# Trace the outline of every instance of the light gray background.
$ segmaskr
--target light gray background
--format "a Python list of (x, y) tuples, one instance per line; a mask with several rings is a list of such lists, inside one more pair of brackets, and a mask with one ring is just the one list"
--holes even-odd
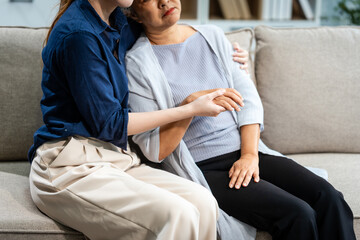
[[(19, 26), (40, 27), (49, 26), (54, 18), (58, 10), (58, 6), (59, 0), (35, 0), (31, 3), (12, 3), (8, 0), (0, 0), (0, 26)], [(322, 0), (322, 10), (321, 25), (338, 25), (345, 24), (348, 22), (337, 18), (339, 15), (334, 8), (340, 0)]]

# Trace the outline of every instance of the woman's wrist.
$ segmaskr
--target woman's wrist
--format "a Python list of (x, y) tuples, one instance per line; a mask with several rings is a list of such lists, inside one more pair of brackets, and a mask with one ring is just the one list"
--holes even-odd
[(178, 108), (181, 109), (181, 113), (183, 117), (184, 118), (182, 119), (189, 118), (193, 117), (197, 115), (196, 109), (193, 105), (193, 104), (188, 103), (184, 100), (179, 106)]
[(254, 151), (250, 151), (252, 152), (241, 152), (241, 156), (244, 157), (258, 157), (258, 152)]

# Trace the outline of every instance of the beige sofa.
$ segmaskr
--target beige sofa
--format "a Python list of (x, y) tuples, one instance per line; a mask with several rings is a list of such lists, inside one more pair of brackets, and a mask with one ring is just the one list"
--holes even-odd
[[(244, 48), (252, 49), (250, 45), (256, 41), (255, 68), (256, 83), (265, 109), (265, 130), (261, 137), (267, 145), (283, 153), (304, 165), (326, 169), (331, 183), (344, 194), (345, 198), (353, 210), (356, 235), (360, 240), (360, 98), (360, 29), (347, 27), (331, 28), (326, 27), (307, 29), (276, 29), (265, 27), (257, 27), (254, 31), (247, 29), (228, 33), (229, 39), (239, 41)], [(32, 142), (34, 132), (42, 123), (39, 101), (42, 95), (40, 84), (42, 67), (41, 52), (46, 29), (36, 29), (0, 27), (0, 194), (0, 239), (85, 239), (82, 234), (52, 220), (40, 212), (32, 202), (29, 191), (28, 178), (30, 166), (26, 159), (27, 152)], [(267, 233), (259, 232), (256, 240), (272, 239)]]

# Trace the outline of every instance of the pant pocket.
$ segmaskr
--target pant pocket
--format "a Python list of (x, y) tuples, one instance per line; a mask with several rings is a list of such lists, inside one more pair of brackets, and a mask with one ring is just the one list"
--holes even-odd
[(98, 170), (99, 169), (105, 167), (117, 168), (118, 170), (125, 171), (134, 166), (139, 164), (139, 158), (135, 155), (133, 156), (128, 153), (124, 152), (120, 149), (109, 149), (107, 145), (110, 144), (102, 141), (97, 141), (93, 139), (90, 141), (86, 138), (78, 138), (75, 136), (69, 138), (68, 142), (54, 160), (49, 163), (49, 171), (52, 183), (57, 188), (61, 190)]

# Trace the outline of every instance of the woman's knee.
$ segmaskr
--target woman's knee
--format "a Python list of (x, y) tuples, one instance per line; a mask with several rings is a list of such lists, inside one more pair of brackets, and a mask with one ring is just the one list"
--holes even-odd
[(297, 219), (302, 222), (306, 222), (316, 224), (316, 213), (314, 209), (308, 204), (304, 202), (300, 203), (302, 204), (298, 204), (296, 209), (295, 212), (296, 219)]
[(286, 222), (290, 223), (293, 225), (295, 225), (306, 228), (316, 228), (316, 213), (314, 209), (307, 203), (299, 199), (294, 201), (293, 201), (289, 208), (287, 209), (288, 213), (286, 217), (285, 218)]
[(323, 180), (316, 184), (316, 190), (315, 197), (317, 197), (315, 204), (315, 208), (317, 204), (318, 205), (323, 206), (334, 205), (338, 205), (343, 203), (344, 202), (344, 198), (342, 193), (337, 190), (329, 183), (325, 180)]
[[(158, 203), (153, 206), (154, 210), (159, 213), (159, 218), (160, 217), (159, 221), (163, 221), (165, 225), (168, 221), (186, 221), (190, 223), (193, 222), (197, 222), (199, 218), (200, 214), (197, 208), (190, 202), (179, 196), (175, 196), (175, 197), (168, 198), (164, 198), (158, 202)], [(162, 214), (160, 214), (161, 210)]]
[[(169, 196), (161, 199), (156, 203), (152, 207), (155, 216), (151, 225), (150, 228), (157, 235), (157, 239), (193, 239), (198, 239), (199, 231), (200, 214), (197, 208), (192, 204), (190, 202), (179, 196)], [(185, 238), (180, 238), (180, 236), (184, 237)]]
[(316, 212), (312, 209), (310, 205), (305, 202), (301, 200), (297, 200), (299, 201), (294, 201), (292, 207), (288, 209), (289, 213), (287, 216), (277, 223), (276, 229), (281, 230), (278, 232), (274, 232), (274, 236), (280, 239), (304, 239), (313, 240), (318, 239), (318, 232), (316, 220)]
[(200, 185), (198, 185), (193, 191), (189, 197), (188, 199), (198, 210), (202, 216), (213, 217), (216, 219), (218, 218), (218, 213), (219, 209), (218, 204), (215, 198), (211, 192), (207, 189)]
[(349, 206), (345, 200), (343, 194), (337, 190), (329, 183), (325, 181), (325, 183), (319, 184), (317, 194), (318, 198), (314, 204), (314, 208), (320, 218), (324, 218), (326, 216), (337, 216), (341, 215), (351, 219), (353, 218), (353, 214)]

